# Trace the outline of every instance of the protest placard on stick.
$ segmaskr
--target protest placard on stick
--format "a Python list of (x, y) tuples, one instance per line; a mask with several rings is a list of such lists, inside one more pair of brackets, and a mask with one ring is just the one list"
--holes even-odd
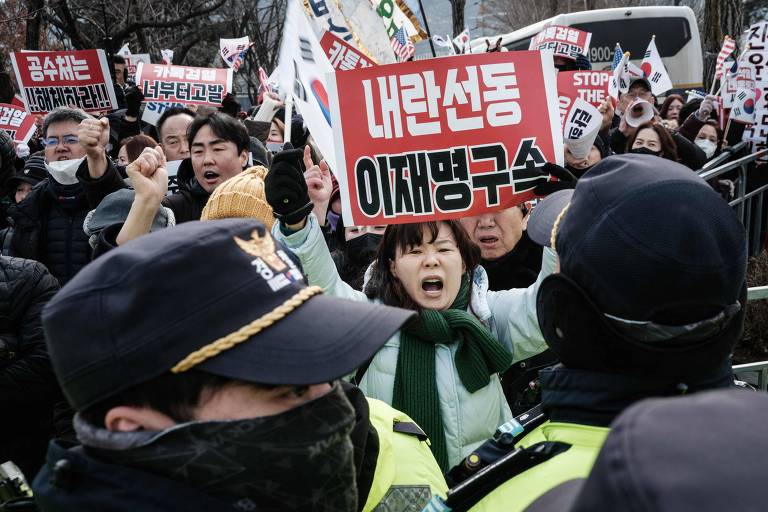
[(12, 104), (6, 104), (0, 103), (0, 129), (5, 130), (16, 143), (27, 143), (34, 133), (36, 128), (34, 116), (30, 115), (22, 108)]
[(108, 65), (103, 50), (81, 50), (79, 51), (34, 51), (12, 52), (11, 59), (17, 81), (27, 112), (34, 114), (45, 114), (57, 108), (70, 106), (82, 109), (88, 112), (99, 112), (117, 109), (117, 103)]
[(232, 70), (221, 68), (204, 68), (168, 65), (139, 63), (136, 73), (136, 83), (142, 91), (146, 101), (165, 103), (177, 103), (203, 105), (220, 106), (224, 96), (232, 90)]
[(529, 50), (547, 50), (553, 52), (554, 56), (564, 57), (571, 60), (575, 60), (578, 54), (589, 55), (589, 50), (592, 34), (572, 27), (554, 25), (544, 29), (531, 39), (529, 46)]
[(320, 40), (320, 45), (326, 53), (329, 60), (334, 69), (341, 70), (346, 70), (369, 67), (376, 64), (359, 50), (331, 32), (325, 31)]
[(562, 71), (557, 74), (557, 86), (561, 116), (564, 118), (566, 113), (571, 107), (576, 99), (579, 98), (596, 107), (600, 106), (608, 95), (608, 88), (612, 75), (611, 71), (602, 71), (586, 70), (584, 71)]
[(532, 189), (545, 178), (539, 168), (547, 161), (562, 164), (562, 136), (557, 100), (552, 54), (548, 52), (524, 51), (468, 55), (374, 67), (327, 75), (336, 145), (337, 178), (340, 184), (345, 225), (371, 225), (455, 218), (511, 207), (533, 197)]

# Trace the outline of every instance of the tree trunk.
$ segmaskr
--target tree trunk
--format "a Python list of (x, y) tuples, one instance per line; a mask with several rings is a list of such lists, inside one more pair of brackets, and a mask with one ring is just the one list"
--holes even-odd
[(40, 50), (41, 21), (42, 19), (42, 10), (44, 6), (44, 0), (26, 0), (27, 12), (32, 14), (34, 11), (34, 16), (26, 21), (26, 32), (25, 49), (30, 50)]
[(453, 37), (458, 36), (465, 29), (464, 12), (465, 8), (466, 0), (451, 0), (452, 8), (453, 32)]
[(706, 89), (710, 89), (714, 78), (716, 58), (722, 46), (724, 36), (728, 35), (738, 40), (743, 29), (743, 9), (741, 0), (705, 0), (704, 17), (701, 33), (704, 70), (703, 82)]

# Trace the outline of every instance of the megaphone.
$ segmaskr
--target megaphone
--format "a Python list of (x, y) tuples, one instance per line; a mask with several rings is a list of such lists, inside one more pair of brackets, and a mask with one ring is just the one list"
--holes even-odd
[(626, 124), (632, 127), (637, 127), (646, 122), (651, 120), (654, 116), (654, 108), (649, 102), (641, 99), (637, 99), (625, 110)]

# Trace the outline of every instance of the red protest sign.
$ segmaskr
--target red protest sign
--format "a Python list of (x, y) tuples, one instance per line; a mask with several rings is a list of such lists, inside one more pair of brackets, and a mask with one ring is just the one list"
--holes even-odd
[(27, 112), (35, 114), (47, 113), (58, 107), (74, 106), (89, 112), (98, 112), (116, 109), (117, 103), (105, 55), (103, 50), (83, 50), (79, 51), (46, 51), (12, 52), (11, 57), (17, 81)]
[(608, 87), (612, 74), (610, 71), (562, 71), (557, 74), (557, 87), (559, 98), (560, 111), (563, 116), (568, 110), (575, 99), (579, 98), (597, 107), (608, 97)]
[(533, 37), (529, 45), (529, 50), (548, 50), (553, 51), (554, 55), (564, 57), (575, 61), (577, 54), (588, 55), (591, 38), (591, 33), (576, 29), (571, 27), (554, 25), (546, 28)]
[(34, 116), (27, 113), (24, 109), (12, 104), (8, 104), (0, 103), (0, 129), (5, 130), (16, 143), (25, 143), (29, 141), (36, 129)]
[(136, 72), (136, 83), (142, 91), (147, 102), (177, 103), (203, 105), (220, 106), (224, 96), (232, 90), (232, 70), (221, 68), (204, 68), (143, 63), (139, 62)]
[(539, 169), (546, 161), (562, 163), (562, 137), (556, 103), (555, 79), (551, 53), (522, 51), (467, 55), (379, 66), (328, 75), (329, 97), (331, 101), (337, 165), (336, 176), (340, 184), (345, 225), (373, 225), (457, 218), (510, 207), (532, 198), (532, 189), (544, 179)]
[(328, 57), (331, 64), (336, 70), (348, 70), (369, 67), (376, 64), (359, 51), (359, 50), (331, 32), (325, 31), (319, 43)]

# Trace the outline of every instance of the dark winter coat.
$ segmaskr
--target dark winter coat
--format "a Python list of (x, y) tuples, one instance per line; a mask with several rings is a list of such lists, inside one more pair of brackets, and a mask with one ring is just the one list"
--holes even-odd
[(66, 205), (59, 201), (49, 178), (39, 183), (22, 202), (12, 208), (9, 214), (12, 224), (10, 232), (9, 252), (11, 256), (35, 260), (45, 264), (62, 286), (91, 260), (91, 251), (87, 237), (83, 231), (83, 221), (90, 208), (85, 196), (81, 193), (74, 202)]
[(29, 478), (35, 473), (43, 463), (48, 440), (54, 435), (53, 420), (54, 404), (62, 398), (48, 355), (40, 315), (43, 306), (59, 289), (57, 281), (41, 263), (27, 259), (0, 257), (0, 412), (0, 461), (13, 460)]

